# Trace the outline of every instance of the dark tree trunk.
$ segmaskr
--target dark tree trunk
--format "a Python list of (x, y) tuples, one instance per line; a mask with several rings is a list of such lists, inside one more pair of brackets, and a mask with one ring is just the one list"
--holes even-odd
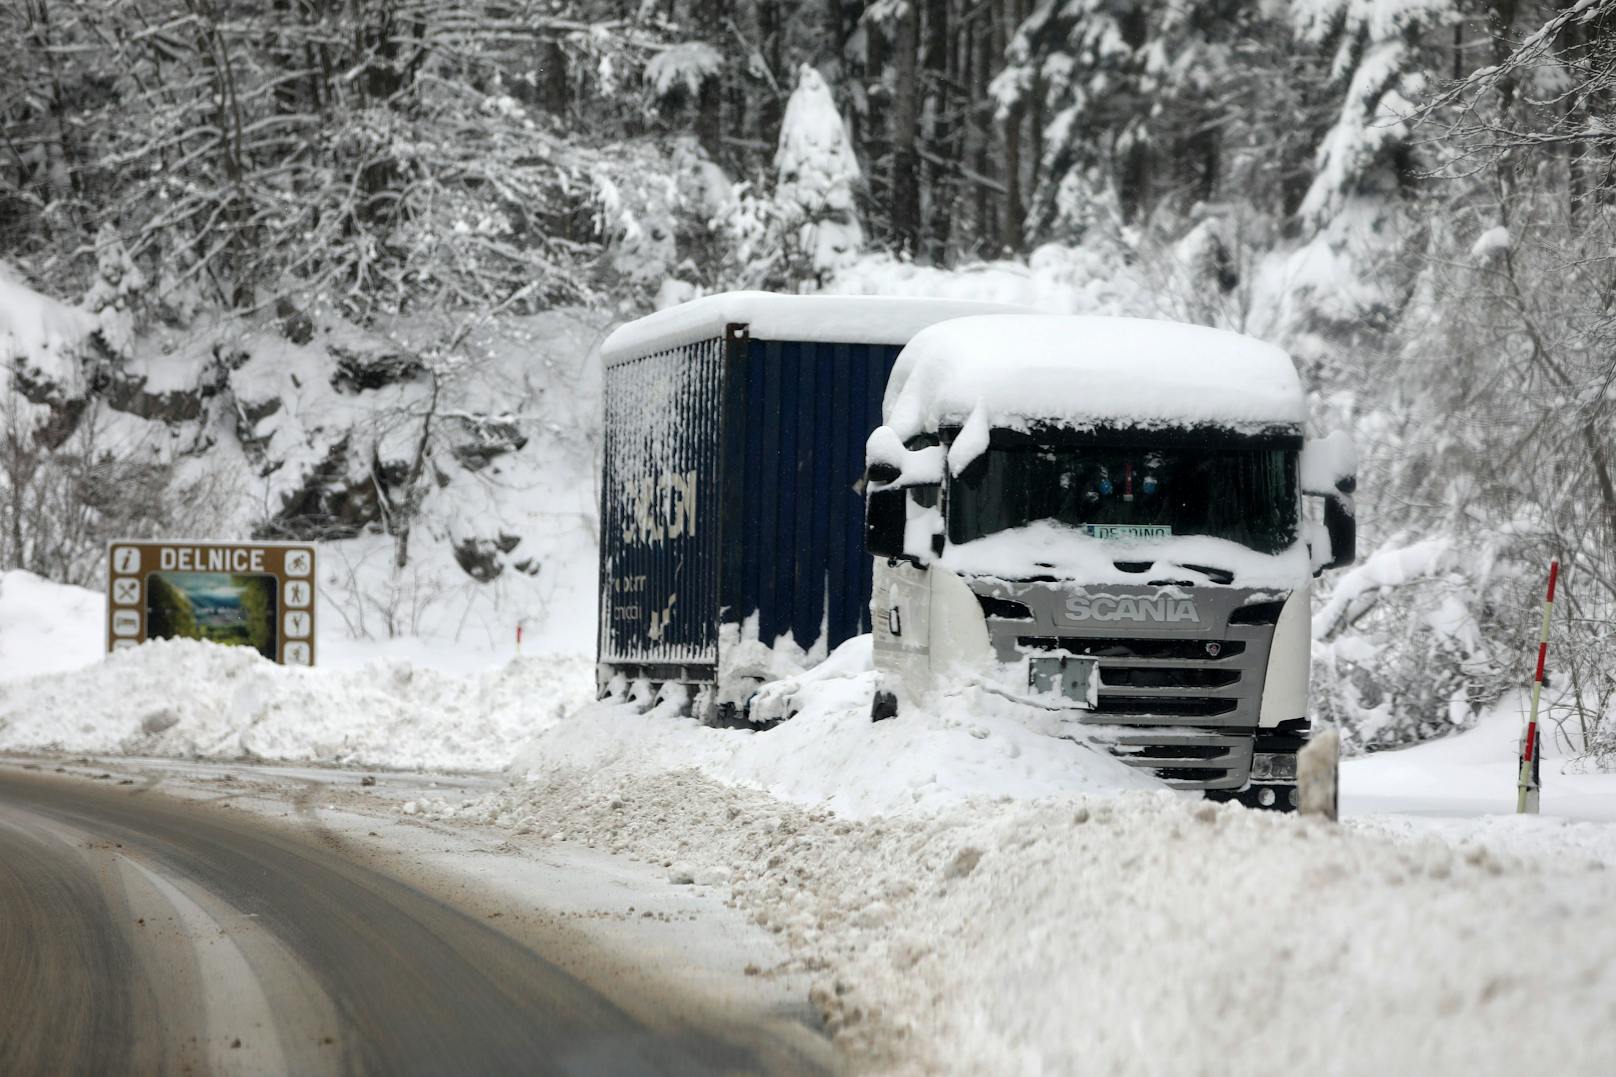
[[(1024, 96), (1012, 104), (1004, 125), (1004, 180), (1007, 191), (1006, 195), (1002, 242), (1012, 252), (1022, 251), (1026, 219), (1023, 182), (1022, 137), (1027, 109)], [(1006, 0), (1003, 6), (1002, 18), (995, 20), (993, 39), (997, 59), (1002, 59), (1013, 37), (1021, 17), (1020, 4), (1013, 0)]]
[[(723, 142), (723, 72), (729, 65), (724, 65), (719, 71), (702, 82), (697, 102), (696, 133), (698, 141), (710, 159), (722, 165), (725, 161), (725, 148)], [(697, 8), (697, 28), (702, 40), (716, 49), (722, 55), (726, 52), (723, 38), (722, 7), (720, 0), (699, 0)]]
[(570, 104), (569, 79), (566, 55), (558, 40), (547, 36), (541, 42), (539, 52), (541, 103), (545, 110), (562, 123), (566, 123)]
[(912, 3), (905, 3), (895, 23), (893, 48), (895, 81), (892, 117), (891, 223), (894, 249), (910, 256), (918, 253), (920, 234), (920, 205), (918, 141), (918, 89), (917, 84), (918, 20)]
[(928, 153), (922, 164), (924, 180), (921, 195), (926, 210), (923, 217), (927, 225), (923, 248), (931, 261), (940, 262), (944, 259), (949, 238), (953, 182), (952, 167), (955, 163), (951, 124), (949, 0), (926, 0), (924, 65), (929, 129), (926, 134)]
[[(992, 9), (984, 8), (959, 28), (964, 78), (972, 103), (965, 113), (965, 125), (961, 143), (962, 154), (978, 177), (987, 178), (991, 172), (988, 156), (990, 105), (986, 92), (991, 46)], [(970, 234), (968, 239), (961, 239), (956, 228), (955, 249), (963, 249), (967, 242), (979, 253), (992, 249), (991, 233), (994, 229), (995, 211), (988, 188), (979, 180), (972, 185)]]

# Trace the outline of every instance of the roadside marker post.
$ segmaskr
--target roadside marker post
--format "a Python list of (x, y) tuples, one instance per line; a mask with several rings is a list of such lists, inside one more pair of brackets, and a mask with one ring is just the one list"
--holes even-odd
[(1541, 788), (1541, 732), (1538, 722), (1541, 691), (1544, 679), (1551, 615), (1559, 569), (1558, 560), (1552, 560), (1550, 567), (1547, 594), (1543, 609), (1538, 653), (1527, 724), (1520, 742), (1517, 789), (1517, 813), (1538, 814)]

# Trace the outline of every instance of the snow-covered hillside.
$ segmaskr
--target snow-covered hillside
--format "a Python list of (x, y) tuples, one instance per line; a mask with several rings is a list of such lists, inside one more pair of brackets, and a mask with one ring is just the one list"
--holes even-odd
[(7, 402), (4, 422), (22, 443), (44, 450), (26, 467), (14, 460), (5, 479), (20, 518), (6, 532), (7, 556), (63, 582), (99, 584), (106, 541), (114, 537), (292, 538), (322, 541), (324, 605), (351, 638), (475, 639), (487, 647), (513, 640), (518, 623), (536, 646), (582, 651), (593, 620), (599, 377), (593, 354), (611, 319), (602, 313), (571, 309), (491, 319), (401, 317), (368, 331), (330, 314), (281, 322), (263, 318), (200, 319), (184, 328), (157, 326), (139, 335), (113, 331), (119, 319), (54, 302), (0, 273), (0, 394)]

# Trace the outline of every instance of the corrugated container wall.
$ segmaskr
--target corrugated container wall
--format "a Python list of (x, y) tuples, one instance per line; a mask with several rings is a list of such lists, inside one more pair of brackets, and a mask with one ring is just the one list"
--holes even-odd
[(880, 421), (881, 396), (900, 346), (751, 340), (739, 326), (727, 336), (609, 365), (605, 374), (606, 422), (602, 509), (602, 663), (630, 677), (712, 684), (718, 674), (721, 621), (770, 646), (785, 635), (804, 650), (829, 649), (867, 630), (872, 565), (863, 545), (863, 499), (857, 487), (863, 469), (865, 440)]
[(672, 680), (703, 679), (700, 671), (681, 672), (684, 667), (715, 667), (718, 655), (718, 604), (720, 549), (720, 443), (724, 397), (723, 341), (715, 339), (610, 364), (605, 370), (600, 582), (601, 602), (599, 661), (635, 668), (630, 675)]
[(872, 565), (863, 543), (864, 499), (856, 486), (863, 472), (865, 441), (879, 422), (882, 395), (898, 346), (753, 340), (733, 351), (725, 435), (728, 468), (724, 508), (723, 620), (743, 624), (757, 613), (756, 637), (768, 645), (785, 634), (806, 651), (822, 640), (827, 650), (867, 630)]

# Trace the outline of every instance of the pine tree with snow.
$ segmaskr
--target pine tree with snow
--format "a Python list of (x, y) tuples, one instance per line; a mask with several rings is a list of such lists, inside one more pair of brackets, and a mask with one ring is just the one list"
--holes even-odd
[(1454, 0), (1293, 0), (1292, 17), (1301, 38), (1315, 48), (1334, 50), (1330, 76), (1343, 88), (1340, 112), (1318, 148), (1313, 181), (1299, 211), (1302, 218), (1314, 231), (1323, 231), (1356, 200), (1385, 200), (1394, 195), (1409, 164), (1411, 132), (1408, 119), (1427, 88), (1424, 42), (1430, 31), (1446, 24), (1457, 14)]
[(1032, 233), (1082, 240), (1101, 229), (1148, 217), (1165, 197), (1188, 202), (1213, 198), (1221, 165), (1217, 131), (1227, 123), (1217, 110), (1241, 43), (1257, 38), (1259, 17), (1210, 0), (1066, 0), (1040, 4), (1020, 25), (1007, 51), (1007, 64), (990, 86), (1003, 122), (1016, 107), (1035, 103), (1048, 118), (1030, 224)]
[(865, 239), (857, 213), (855, 189), (863, 177), (851, 143), (828, 85), (814, 67), (803, 64), (783, 118), (775, 161), (778, 179), (774, 199), (783, 238), (794, 270), (821, 280), (856, 257)]

